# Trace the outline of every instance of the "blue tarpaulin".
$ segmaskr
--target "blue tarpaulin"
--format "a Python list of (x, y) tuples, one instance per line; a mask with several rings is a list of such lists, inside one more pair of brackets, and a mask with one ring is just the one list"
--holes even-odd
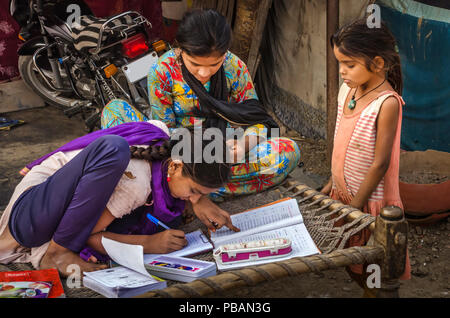
[(403, 112), (402, 139), (401, 144), (402, 149), (410, 151), (432, 149), (441, 151), (450, 152), (450, 10), (430, 6), (411, 0), (382, 0), (377, 2), (381, 8), (381, 19), (385, 21), (397, 40), (402, 66), (404, 87), (402, 95), (406, 103)]

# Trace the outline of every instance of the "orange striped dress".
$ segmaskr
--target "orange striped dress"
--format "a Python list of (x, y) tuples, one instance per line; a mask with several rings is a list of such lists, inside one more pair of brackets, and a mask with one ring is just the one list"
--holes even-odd
[[(343, 114), (345, 102), (350, 91), (350, 87), (344, 83), (341, 87), (338, 97), (338, 107), (331, 166), (332, 178), (332, 189), (330, 195), (333, 199), (339, 200), (345, 204), (349, 204), (357, 192), (375, 158), (375, 147), (377, 131), (377, 118), (382, 104), (390, 96), (396, 97), (399, 103), (399, 117), (389, 166), (385, 175), (372, 193), (362, 211), (378, 216), (383, 206), (394, 205), (403, 208), (399, 190), (399, 174), (400, 142), (403, 99), (395, 91), (386, 91), (379, 94), (373, 101), (357, 112), (350, 115)], [(366, 229), (349, 239), (349, 246), (360, 246), (366, 244), (370, 237), (370, 231)], [(405, 271), (400, 279), (410, 279), (410, 267), (408, 254)], [(362, 274), (363, 266), (354, 264), (351, 268), (354, 273)]]

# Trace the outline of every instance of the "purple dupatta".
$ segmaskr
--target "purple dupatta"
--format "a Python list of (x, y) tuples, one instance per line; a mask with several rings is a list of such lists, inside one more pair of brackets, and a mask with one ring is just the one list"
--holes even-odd
[[(34, 161), (25, 167), (29, 169), (41, 163), (56, 152), (66, 152), (84, 148), (99, 137), (107, 135), (117, 135), (125, 138), (130, 146), (135, 145), (159, 145), (170, 138), (161, 128), (147, 122), (130, 122), (103, 130), (99, 130), (73, 140), (52, 152)], [(165, 223), (169, 223), (182, 214), (185, 206), (185, 202), (179, 199), (173, 198), (170, 193), (166, 179), (167, 169), (161, 161), (153, 161), (151, 165), (152, 178), (151, 183), (153, 203), (147, 210), (158, 219)], [(142, 218), (140, 222), (134, 226), (131, 234), (151, 234), (156, 232), (156, 225), (146, 218)], [(106, 260), (103, 256), (92, 249), (88, 247), (81, 251), (80, 255), (84, 260), (88, 259), (90, 255), (94, 255), (100, 260)]]
[(130, 146), (133, 145), (151, 145), (160, 143), (164, 140), (168, 140), (169, 136), (162, 130), (158, 127), (148, 122), (129, 122), (113, 127), (93, 132), (75, 139), (67, 143), (61, 147), (34, 161), (26, 166), (26, 168), (30, 169), (36, 165), (39, 165), (43, 161), (55, 153), (60, 151), (63, 152), (80, 149), (85, 147), (98, 138), (105, 135), (117, 135), (126, 139)]

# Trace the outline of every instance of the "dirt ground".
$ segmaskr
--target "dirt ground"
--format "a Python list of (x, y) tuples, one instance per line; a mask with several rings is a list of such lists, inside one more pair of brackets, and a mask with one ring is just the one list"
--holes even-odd
[[(28, 110), (0, 115), (13, 119), (25, 120), (25, 124), (15, 127), (9, 131), (0, 131), (0, 212), (6, 206), (16, 184), (20, 181), (21, 177), (18, 172), (24, 165), (46, 153), (85, 133), (84, 126), (79, 118), (67, 119), (60, 110), (50, 107)], [(448, 218), (428, 226), (420, 226), (410, 225), (409, 231), (408, 244), (412, 268), (412, 280), (401, 282), (400, 297), (427, 298), (450, 298), (449, 266), (450, 254), (450, 221)], [(260, 297), (283, 298), (295, 298), (299, 297), (312, 298), (357, 298), (362, 296), (362, 292), (355, 282), (351, 281), (344, 269), (324, 271), (319, 274), (305, 274), (255, 286), (227, 292), (226, 297), (255, 298)], [(298, 142), (302, 151), (302, 161), (304, 165), (296, 172), (314, 181), (314, 185), (307, 184), (313, 188), (322, 184), (329, 176), (329, 168), (326, 162), (326, 143), (322, 140), (309, 140), (290, 134)], [(236, 198), (225, 202), (220, 205), (231, 212), (237, 212), (271, 199), (270, 192), (243, 198)], [(72, 297), (81, 297), (75, 293), (71, 293)]]

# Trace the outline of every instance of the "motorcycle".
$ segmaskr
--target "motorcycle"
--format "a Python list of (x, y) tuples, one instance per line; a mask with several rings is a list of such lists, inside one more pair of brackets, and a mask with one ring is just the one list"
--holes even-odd
[(18, 37), (24, 42), (18, 50), (19, 60), (18, 65), (20, 74), (25, 83), (49, 104), (63, 109), (65, 115), (71, 117), (80, 113), (89, 132), (99, 127), (100, 118), (103, 107), (111, 100), (118, 98), (126, 101), (148, 116), (149, 109), (146, 77), (151, 65), (169, 48), (165, 41), (153, 41), (148, 34), (152, 24), (138, 12), (129, 11), (106, 18), (95, 17), (87, 5), (81, 0), (60, 1), (33, 0), (29, 1), (13, 0), (9, 3), (11, 14), (21, 27)]

